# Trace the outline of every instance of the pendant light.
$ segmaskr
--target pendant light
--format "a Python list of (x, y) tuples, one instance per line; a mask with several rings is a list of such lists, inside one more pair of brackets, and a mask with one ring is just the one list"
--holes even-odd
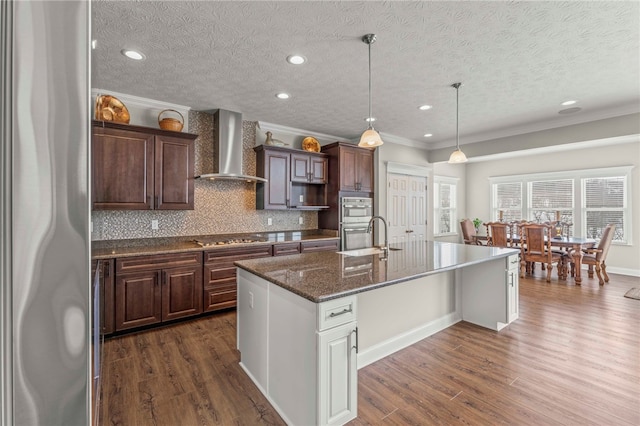
[(372, 123), (373, 121), (371, 95), (371, 46), (376, 40), (376, 34), (367, 34), (362, 37), (362, 41), (368, 45), (369, 55), (369, 105), (368, 128), (361, 136), (358, 146), (363, 147), (374, 147), (382, 145), (383, 143), (379, 134), (373, 127)]
[(463, 163), (468, 161), (466, 155), (460, 150), (459, 143), (459, 103), (458, 90), (462, 83), (455, 83), (451, 86), (456, 89), (456, 149), (451, 155), (448, 162), (449, 164)]

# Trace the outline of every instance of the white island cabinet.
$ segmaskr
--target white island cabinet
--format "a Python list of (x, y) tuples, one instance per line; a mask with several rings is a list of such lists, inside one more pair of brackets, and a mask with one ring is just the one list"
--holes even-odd
[(241, 366), (260, 388), (262, 392), (287, 423), (291, 425), (341, 425), (353, 419), (357, 416), (357, 309), (355, 296), (334, 299), (321, 303), (314, 303), (239, 268), (238, 273), (238, 348), (241, 353)]
[(288, 425), (343, 425), (357, 417), (357, 370), (421, 340), (462, 320), (499, 331), (518, 317), (518, 250), (434, 242), (412, 242), (399, 245), (385, 257), (377, 254), (351, 257), (344, 254), (326, 252), (237, 261), (238, 303), (237, 342), (243, 368)]

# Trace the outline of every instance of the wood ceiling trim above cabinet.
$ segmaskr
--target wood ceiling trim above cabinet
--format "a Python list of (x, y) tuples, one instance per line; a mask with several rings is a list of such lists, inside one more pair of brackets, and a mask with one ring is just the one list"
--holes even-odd
[(197, 135), (115, 123), (94, 121), (92, 132), (92, 209), (97, 210), (194, 210), (193, 188), (195, 153), (194, 141)]

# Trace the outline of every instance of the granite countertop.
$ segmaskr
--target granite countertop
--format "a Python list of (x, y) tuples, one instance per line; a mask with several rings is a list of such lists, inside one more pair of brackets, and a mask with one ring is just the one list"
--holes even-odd
[(402, 249), (389, 251), (387, 260), (383, 260), (379, 254), (360, 256), (349, 256), (334, 252), (321, 252), (237, 261), (235, 265), (313, 302), (318, 303), (429, 275), (451, 270), (519, 253), (517, 249), (502, 248), (430, 241), (421, 241), (394, 245), (390, 247)]
[[(291, 242), (324, 239), (338, 239), (337, 231), (327, 230), (304, 230), (302, 231), (288, 231), (207, 235), (175, 237), (166, 237), (122, 240), (110, 240), (92, 241), (91, 247), (92, 259), (107, 259), (117, 257), (125, 257), (195, 251), (207, 251), (231, 247), (254, 246), (262, 244), (272, 244), (280, 242)], [(195, 239), (208, 240), (242, 239), (243, 238), (259, 239), (259, 242), (245, 243), (238, 243), (203, 247), (196, 243)]]

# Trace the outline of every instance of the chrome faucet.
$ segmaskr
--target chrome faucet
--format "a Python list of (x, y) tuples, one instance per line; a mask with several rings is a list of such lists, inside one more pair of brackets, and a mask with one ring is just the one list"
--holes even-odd
[(375, 218), (382, 220), (381, 221), (383, 222), (384, 226), (384, 245), (385, 246), (381, 247), (384, 252), (385, 258), (388, 253), (388, 229), (386, 220), (381, 216), (377, 215), (371, 218), (368, 224), (367, 231), (369, 234), (372, 230), (372, 226)]

